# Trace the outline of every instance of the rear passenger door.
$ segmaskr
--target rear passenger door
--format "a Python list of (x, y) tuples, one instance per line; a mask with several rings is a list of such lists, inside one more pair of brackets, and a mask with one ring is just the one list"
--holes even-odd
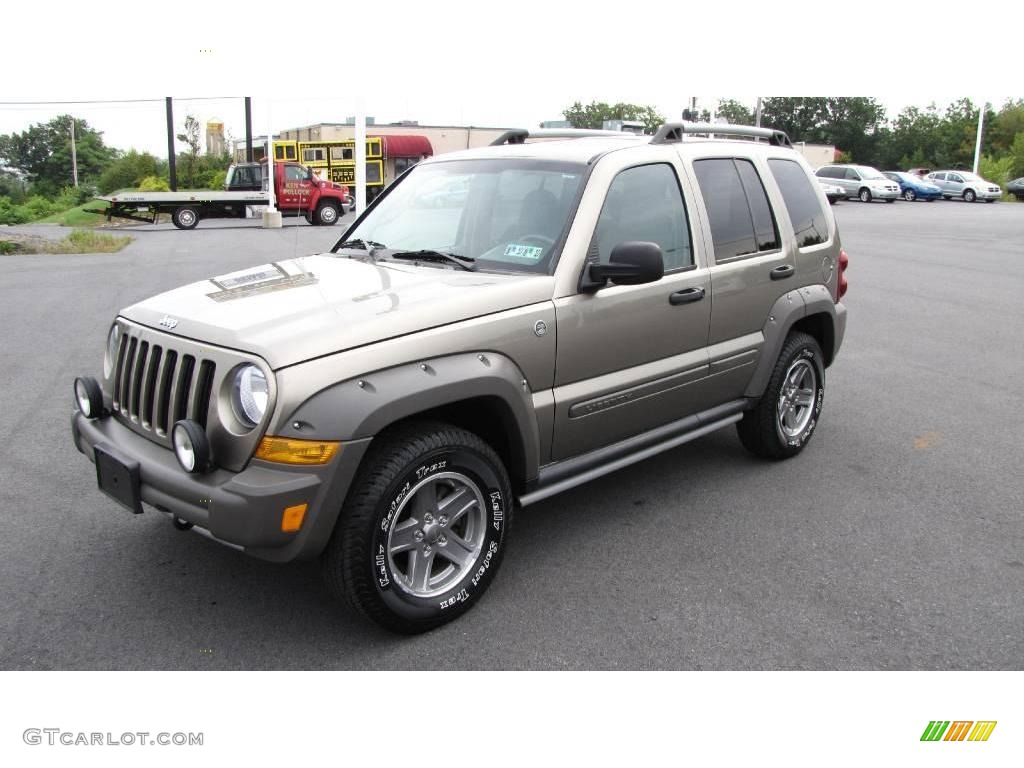
[(792, 253), (783, 248), (778, 225), (757, 166), (751, 159), (732, 157), (711, 157), (693, 160), (692, 167), (704, 203), (704, 214), (712, 240), (709, 249), (714, 262), (710, 269), (712, 309), (709, 342), (710, 372), (715, 376), (716, 397), (723, 401), (741, 396), (752, 375), (764, 339), (763, 329), (771, 308), (777, 299), (794, 287), (795, 266)]

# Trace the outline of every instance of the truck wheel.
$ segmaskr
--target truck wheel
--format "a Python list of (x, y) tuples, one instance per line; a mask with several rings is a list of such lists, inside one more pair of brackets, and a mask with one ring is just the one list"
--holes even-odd
[(194, 229), (197, 225), (200, 219), (199, 212), (197, 208), (190, 206), (180, 206), (172, 213), (172, 221), (175, 226), (180, 229)]
[(861, 188), (858, 196), (861, 202), (866, 203), (870, 203), (872, 200), (872, 196), (870, 190), (866, 188)]
[(330, 591), (376, 622), (393, 631), (410, 634), (428, 631), (461, 615), (484, 593), (499, 566), (512, 511), (511, 487), (506, 470), (494, 450), (474, 433), (443, 423), (423, 422), (403, 426), (376, 438), (350, 490), (333, 533), (321, 560), (321, 572)]
[(794, 332), (787, 339), (780, 354), (765, 391), (753, 409), (747, 412), (736, 427), (743, 446), (757, 456), (770, 459), (784, 459), (795, 455), (801, 451), (810, 439), (818, 422), (823, 404), (824, 388), (824, 360), (820, 347), (815, 339), (806, 333)]
[(337, 207), (330, 203), (324, 203), (317, 208), (315, 217), (318, 224), (325, 226), (331, 226), (335, 224), (339, 217), (339, 213)]

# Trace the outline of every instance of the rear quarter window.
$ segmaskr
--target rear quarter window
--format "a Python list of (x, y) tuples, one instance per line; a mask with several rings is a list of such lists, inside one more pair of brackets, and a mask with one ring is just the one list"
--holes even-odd
[(797, 162), (783, 159), (768, 159), (768, 165), (780, 189), (794, 232), (798, 248), (802, 248), (826, 242), (828, 238), (827, 220), (818, 197), (805, 171)]

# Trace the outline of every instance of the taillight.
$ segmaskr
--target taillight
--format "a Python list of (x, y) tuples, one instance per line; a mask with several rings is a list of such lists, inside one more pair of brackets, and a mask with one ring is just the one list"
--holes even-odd
[(836, 299), (837, 303), (844, 296), (848, 288), (848, 282), (845, 273), (849, 260), (845, 250), (841, 249), (838, 260), (839, 272)]

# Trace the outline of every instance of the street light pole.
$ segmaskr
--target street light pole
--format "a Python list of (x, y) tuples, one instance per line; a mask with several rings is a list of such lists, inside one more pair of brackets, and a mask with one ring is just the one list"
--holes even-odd
[(979, 108), (979, 117), (977, 131), (973, 168), (973, 172), (976, 176), (979, 171), (980, 157), (982, 141), (984, 116), (987, 105), (984, 101)]

